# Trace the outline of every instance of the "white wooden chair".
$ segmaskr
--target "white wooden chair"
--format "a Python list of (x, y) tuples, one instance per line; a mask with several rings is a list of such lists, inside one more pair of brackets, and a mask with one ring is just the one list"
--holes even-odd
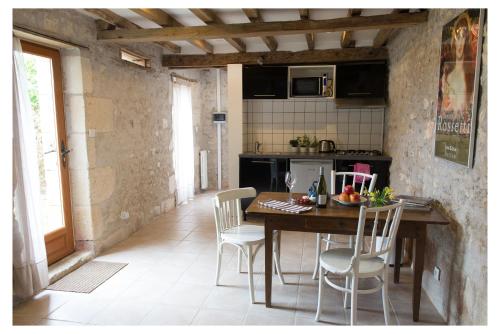
[[(369, 192), (373, 191), (376, 183), (377, 177), (376, 173), (372, 174), (368, 174), (356, 172), (337, 172), (334, 170), (332, 170), (331, 175), (331, 196), (337, 195), (336, 188), (336, 178), (342, 176), (342, 187), (338, 193), (342, 192), (346, 184), (347, 177), (352, 177), (352, 185), (355, 190), (356, 188), (356, 177), (362, 178), (361, 185), (359, 189), (359, 193), (362, 194), (366, 187), (367, 180), (370, 180), (368, 187)], [(326, 244), (326, 250), (330, 250), (330, 245), (341, 242), (335, 240), (329, 233), (326, 238), (322, 233), (317, 233), (316, 253), (315, 266), (312, 278), (317, 280), (319, 269), (319, 258), (321, 251), (323, 242), (327, 243)], [(349, 237), (349, 247), (352, 249), (353, 237)]]
[[(389, 255), (394, 245), (405, 202), (401, 199), (398, 203), (382, 207), (370, 208), (361, 205), (359, 216), (356, 239), (354, 248), (338, 248), (325, 251), (320, 255), (320, 273), (318, 299), (318, 305), (316, 318), (318, 322), (322, 311), (322, 296), (324, 282), (336, 289), (344, 292), (344, 308), (347, 308), (347, 294), (351, 293), (351, 325), (355, 325), (357, 318), (357, 294), (367, 294), (376, 292), (382, 288), (383, 305), (385, 324), (389, 324), (388, 286), (389, 282), (388, 272), (389, 268)], [(370, 240), (368, 252), (362, 252), (365, 228), (371, 227), (364, 225), (368, 214), (374, 214), (373, 226), (371, 228), (371, 235), (366, 237)], [(359, 278), (370, 278), (374, 278), (379, 282), (375, 288), (367, 289), (358, 289), (358, 282)], [(345, 277), (345, 287), (340, 286), (331, 281), (327, 276), (328, 272)], [(380, 241), (377, 245), (377, 231), (381, 231)], [(383, 215), (387, 216), (384, 223)]]
[[(245, 255), (247, 259), (248, 269), (248, 278), (251, 303), (255, 303), (253, 277), (253, 265), (257, 251), (264, 245), (265, 240), (264, 227), (258, 225), (242, 224), (243, 220), (241, 206), (241, 198), (256, 197), (256, 190), (251, 187), (246, 188), (234, 189), (217, 193), (213, 199), (216, 228), (217, 238), (217, 262), (215, 284), (219, 286), (219, 280), (221, 265), (221, 259), (224, 245), (229, 244), (238, 248), (238, 271), (241, 272), (241, 254)], [(284, 283), (280, 265), (277, 238), (278, 234), (274, 232), (273, 239), (273, 258), (276, 271), (282, 284)]]

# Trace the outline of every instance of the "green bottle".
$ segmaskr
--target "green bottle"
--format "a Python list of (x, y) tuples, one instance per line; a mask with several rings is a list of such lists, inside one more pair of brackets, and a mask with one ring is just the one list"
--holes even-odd
[(326, 208), (327, 198), (327, 191), (326, 182), (324, 176), (324, 168), (320, 166), (320, 173), (317, 190), (317, 198), (316, 207), (319, 208)]

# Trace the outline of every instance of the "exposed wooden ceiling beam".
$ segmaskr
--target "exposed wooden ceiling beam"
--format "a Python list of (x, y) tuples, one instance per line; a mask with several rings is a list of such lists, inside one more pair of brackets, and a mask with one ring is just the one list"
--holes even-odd
[[(114, 30), (114, 25), (120, 28), (133, 30), (134, 29), (141, 29), (143, 28), (130, 21), (118, 15), (110, 10), (106, 9), (84, 9), (88, 12), (101, 18), (101, 20), (95, 23), (99, 29)], [(171, 42), (165, 41), (167, 42), (157, 42), (157, 44), (174, 53), (181, 53), (181, 48), (177, 45)], [(103, 25), (102, 21), (106, 22), (111, 25), (107, 27)]]
[(263, 52), (255, 52), (222, 54), (200, 55), (163, 55), (162, 65), (171, 68), (196, 68), (219, 67), (234, 63), (248, 65), (306, 64), (332, 64), (344, 62), (359, 61), (366, 61), (383, 60), (387, 59), (387, 50), (384, 48), (371, 48), (362, 47), (357, 48), (318, 50), (310, 50), (295, 52), (285, 51)]
[[(391, 36), (395, 34), (397, 30), (398, 29), (382, 29), (380, 30), (379, 30), (375, 38), (374, 37), (373, 47), (380, 47), (385, 45)], [(407, 9), (396, 9), (392, 12), (393, 14), (400, 13), (406, 13), (410, 11)]]
[(289, 35), (316, 32), (326, 32), (333, 31), (383, 29), (409, 27), (427, 21), (428, 12), (419, 12), (417, 13), (400, 13), (370, 16), (347, 17), (325, 20), (309, 20), (273, 22), (226, 24), (218, 24), (205, 26), (145, 29), (133, 30), (99, 31), (97, 37), (100, 41), (117, 42), (141, 42), (187, 40), (199, 38), (210, 39), (234, 37), (256, 37), (276, 35)]
[[(341, 46), (342, 48), (355, 47), (355, 42), (352, 38), (352, 31), (347, 30), (342, 32), (341, 39)], [(361, 9), (349, 9), (348, 12), (348, 16), (351, 17), (356, 16), (360, 16), (360, 15), (362, 11)]]
[[(183, 27), (183, 25), (167, 13), (162, 10), (158, 9), (151, 9), (142, 8), (138, 9), (130, 9), (140, 15), (158, 24), (163, 27)], [(202, 50), (207, 53), (213, 53), (213, 45), (204, 40), (194, 38), (190, 40), (189, 39), (189, 43)]]
[[(253, 23), (257, 23), (264, 22), (261, 17), (258, 9), (250, 9), (244, 8), (246, 9), (242, 9), (245, 14), (249, 20)], [(276, 51), (278, 46), (278, 42), (277, 41), (274, 37), (270, 36), (262, 36), (261, 38), (266, 45), (269, 49), (271, 51)]]
[[(224, 24), (220, 18), (210, 9), (191, 9), (189, 10), (201, 20), (208, 25), (215, 24)], [(246, 52), (246, 45), (241, 39), (237, 38), (225, 38), (225, 40), (239, 52)]]
[[(314, 50), (315, 44), (315, 34), (313, 33), (306, 33), (305, 36), (309, 51), (310, 50)], [(309, 9), (299, 9), (299, 12), (301, 20), (309, 20)]]

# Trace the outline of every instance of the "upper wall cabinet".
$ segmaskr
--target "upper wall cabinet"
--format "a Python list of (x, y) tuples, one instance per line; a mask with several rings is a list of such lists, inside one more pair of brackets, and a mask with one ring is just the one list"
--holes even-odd
[(385, 62), (376, 62), (378, 63), (348, 64), (338, 64), (336, 67), (336, 98), (341, 99), (349, 98), (350, 99), (374, 99), (376, 98), (385, 99), (387, 94), (387, 66)]
[(288, 93), (287, 89), (288, 67), (286, 66), (245, 66), (243, 69), (243, 99), (287, 99)]

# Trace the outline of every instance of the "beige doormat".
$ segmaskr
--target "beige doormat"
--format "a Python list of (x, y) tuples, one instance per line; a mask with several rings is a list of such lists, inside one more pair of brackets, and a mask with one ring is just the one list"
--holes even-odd
[(127, 265), (126, 263), (119, 263), (96, 261), (92, 261), (85, 264), (79, 268), (47, 287), (48, 290), (66, 291), (70, 292), (85, 293), (90, 293), (99, 286)]

